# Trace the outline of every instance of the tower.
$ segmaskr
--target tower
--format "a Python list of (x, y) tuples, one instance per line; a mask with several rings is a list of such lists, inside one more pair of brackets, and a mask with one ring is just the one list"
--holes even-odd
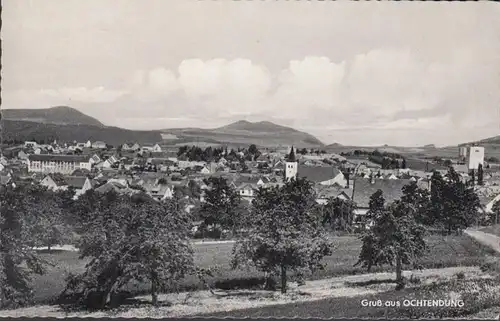
[(290, 153), (287, 158), (286, 160), (285, 167), (285, 180), (287, 181), (291, 179), (296, 179), (298, 171), (298, 164), (295, 157), (295, 154), (293, 146), (292, 147)]
[(477, 170), (480, 163), (483, 167), (484, 165), (484, 159), (485, 151), (484, 147), (478, 146), (472, 146), (468, 148), (468, 150), (466, 159), (466, 163), (469, 170)]

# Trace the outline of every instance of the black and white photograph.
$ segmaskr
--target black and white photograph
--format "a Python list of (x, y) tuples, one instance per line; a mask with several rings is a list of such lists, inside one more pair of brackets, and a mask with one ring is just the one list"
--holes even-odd
[(0, 257), (0, 317), (99, 318), (221, 318), (500, 319), (500, 4), (488, 1), (414, 1), (159, 0), (3, 0), (1, 15)]

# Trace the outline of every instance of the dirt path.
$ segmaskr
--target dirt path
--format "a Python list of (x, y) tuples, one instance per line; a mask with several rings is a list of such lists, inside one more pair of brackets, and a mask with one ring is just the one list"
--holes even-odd
[[(394, 283), (383, 283), (365, 286), (353, 286), (352, 283), (363, 282), (375, 280), (394, 280), (394, 273), (371, 273), (359, 275), (338, 277), (307, 282), (305, 286), (297, 287), (295, 283), (290, 284), (290, 290), (286, 295), (276, 292), (253, 290), (238, 290), (228, 291), (216, 290), (215, 296), (208, 291), (201, 291), (180, 293), (164, 294), (159, 296), (160, 301), (169, 302), (170, 306), (163, 306), (155, 308), (147, 305), (126, 309), (103, 312), (80, 312), (67, 314), (60, 310), (58, 306), (37, 306), (21, 309), (0, 311), (0, 317), (111, 317), (143, 317), (154, 318), (192, 316), (203, 314), (251, 308), (300, 302), (307, 302), (339, 297), (351, 297), (381, 293), (394, 289)], [(412, 275), (420, 279), (423, 285), (436, 281), (454, 278), (456, 273), (461, 272), (467, 277), (490, 277), (487, 273), (482, 272), (478, 267), (452, 267), (439, 269), (428, 269), (420, 271), (404, 271), (404, 276), (408, 277)], [(150, 296), (139, 296), (140, 301), (150, 301)]]
[(464, 232), (476, 240), (480, 243), (491, 248), (497, 252), (500, 253), (500, 237), (495, 235), (483, 232), (478, 230), (473, 229), (469, 229)]

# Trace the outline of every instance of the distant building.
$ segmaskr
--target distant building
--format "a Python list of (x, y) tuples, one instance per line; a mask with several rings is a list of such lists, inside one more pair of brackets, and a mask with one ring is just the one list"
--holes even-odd
[(484, 165), (484, 161), (485, 151), (484, 147), (476, 146), (472, 146), (468, 148), (466, 159), (467, 168), (470, 170), (477, 170), (480, 163), (483, 167)]
[(90, 157), (86, 156), (64, 155), (45, 155), (42, 154), (38, 155), (30, 155), (28, 158), (28, 171), (38, 173), (55, 173), (70, 174), (74, 171), (78, 169), (82, 169), (91, 170), (91, 166)]
[(32, 141), (27, 141), (24, 143), (24, 147), (27, 148), (33, 148), (33, 149), (37, 147), (39, 145), (36, 142)]
[(296, 179), (298, 171), (298, 162), (296, 161), (295, 154), (294, 150), (292, 145), (292, 147), (286, 161), (285, 166), (285, 180)]
[(101, 141), (97, 141), (92, 143), (92, 148), (99, 149), (106, 149), (106, 143)]

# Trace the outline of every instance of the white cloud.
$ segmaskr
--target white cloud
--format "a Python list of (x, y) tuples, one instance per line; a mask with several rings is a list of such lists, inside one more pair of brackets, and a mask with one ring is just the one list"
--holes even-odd
[[(247, 59), (214, 59), (210, 60), (192, 59), (182, 61), (176, 71), (162, 67), (132, 72), (124, 90), (110, 90), (102, 87), (47, 89), (35, 91), (4, 92), (4, 99), (13, 106), (31, 107), (36, 102), (38, 107), (65, 103), (80, 102), (88, 104), (99, 104), (99, 110), (105, 112), (110, 122), (118, 112), (123, 120), (115, 125), (137, 128), (143, 124), (149, 124), (144, 128), (161, 128), (170, 127), (176, 118), (182, 118), (182, 126), (202, 126), (214, 122), (217, 118), (229, 121), (261, 115), (270, 120), (282, 121), (297, 128), (326, 137), (328, 132), (345, 132), (349, 129), (358, 129), (377, 131), (406, 130), (410, 131), (449, 130), (459, 128), (477, 128), (486, 123), (491, 123), (491, 113), (498, 115), (496, 108), (500, 103), (500, 94), (495, 89), (499, 82), (491, 57), (482, 60), (474, 59), (473, 53), (460, 51), (447, 59), (432, 61), (419, 60), (414, 52), (393, 49), (379, 49), (359, 54), (340, 62), (335, 62), (326, 57), (308, 56), (300, 60), (292, 60), (285, 69), (272, 73), (264, 66)], [(139, 108), (149, 111), (151, 122), (144, 120), (133, 122)]]

